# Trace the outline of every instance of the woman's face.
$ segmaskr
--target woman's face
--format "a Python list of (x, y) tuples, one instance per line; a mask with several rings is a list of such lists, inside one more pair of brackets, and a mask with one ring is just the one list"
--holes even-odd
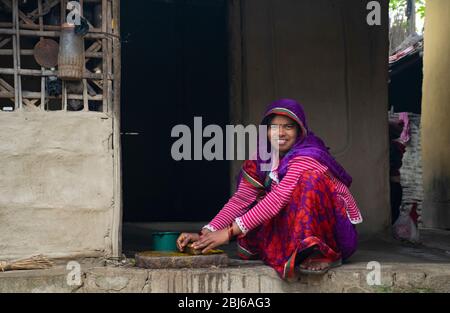
[(274, 148), (280, 152), (281, 156), (285, 154), (291, 149), (295, 142), (298, 134), (298, 126), (295, 121), (286, 116), (276, 115), (271, 121), (269, 125), (268, 132), (268, 138)]

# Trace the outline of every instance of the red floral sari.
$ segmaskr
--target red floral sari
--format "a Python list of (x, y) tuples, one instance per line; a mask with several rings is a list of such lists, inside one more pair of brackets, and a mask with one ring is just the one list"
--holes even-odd
[[(275, 217), (247, 233), (244, 237), (238, 238), (238, 254), (243, 259), (260, 259), (275, 269), (282, 279), (294, 277), (296, 263), (306, 257), (306, 252), (315, 249), (332, 262), (345, 258), (352, 254), (356, 248), (356, 231), (348, 219), (344, 202), (337, 196), (334, 185), (328, 176), (314, 171), (305, 171), (302, 175), (289, 203)], [(246, 162), (244, 169), (247, 174), (257, 179), (254, 169), (254, 162)]]

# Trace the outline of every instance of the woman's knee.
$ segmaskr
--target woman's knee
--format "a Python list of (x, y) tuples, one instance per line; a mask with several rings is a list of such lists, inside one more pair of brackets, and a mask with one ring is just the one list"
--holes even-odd
[(331, 193), (333, 185), (331, 181), (327, 175), (323, 173), (317, 172), (319, 171), (307, 170), (309, 171), (304, 171), (300, 177), (299, 182), (299, 183), (296, 188), (305, 189), (310, 189), (310, 188), (319, 190), (325, 190), (323, 191), (329, 190)]

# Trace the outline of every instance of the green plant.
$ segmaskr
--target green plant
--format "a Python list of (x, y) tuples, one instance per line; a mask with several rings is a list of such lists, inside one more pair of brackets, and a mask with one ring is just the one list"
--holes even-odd
[[(407, 0), (390, 0), (389, 3), (389, 8), (390, 12), (396, 12), (401, 11), (399, 10), (405, 11), (407, 7)], [(415, 0), (416, 2), (416, 14), (419, 14), (421, 18), (424, 18), (426, 9), (426, 0)]]
[(425, 17), (426, 5), (425, 0), (417, 0), (418, 4), (417, 8), (416, 6), (416, 11), (419, 15), (420, 13), (420, 17), (423, 18)]
[(396, 11), (400, 9), (406, 9), (406, 6), (407, 0), (390, 0), (389, 3), (389, 7), (390, 11)]

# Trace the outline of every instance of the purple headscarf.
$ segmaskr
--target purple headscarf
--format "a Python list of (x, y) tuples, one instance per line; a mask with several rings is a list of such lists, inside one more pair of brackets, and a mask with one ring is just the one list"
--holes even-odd
[[(280, 99), (270, 104), (265, 112), (262, 124), (267, 124), (273, 115), (281, 115), (289, 117), (297, 123), (301, 132), (297, 137), (296, 141), (287, 154), (281, 158), (278, 168), (278, 175), (281, 180), (286, 174), (289, 161), (295, 157), (302, 156), (311, 157), (327, 167), (333, 175), (349, 188), (352, 182), (352, 178), (338, 162), (333, 157), (329, 152), (329, 148), (325, 146), (324, 142), (311, 131), (309, 129), (306, 122), (306, 117), (302, 106), (294, 100), (290, 99)], [(257, 163), (257, 170), (262, 182), (264, 181), (268, 172), (261, 172), (261, 163), (268, 163), (261, 160), (258, 152)], [(266, 134), (261, 134), (266, 136)]]

